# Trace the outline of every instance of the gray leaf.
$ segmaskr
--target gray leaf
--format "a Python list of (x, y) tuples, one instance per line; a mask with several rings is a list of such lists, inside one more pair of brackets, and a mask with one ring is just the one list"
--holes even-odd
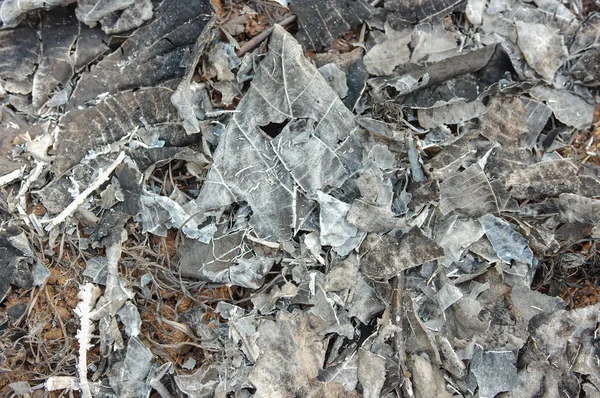
[(418, 266), (428, 261), (440, 258), (444, 255), (443, 249), (434, 241), (423, 234), (419, 228), (415, 227), (405, 234), (400, 239), (387, 235), (369, 234), (360, 247), (360, 252), (364, 256), (361, 261), (361, 270), (366, 277), (376, 280), (387, 280), (395, 276), (404, 270)]
[[(254, 212), (250, 221), (260, 239), (285, 240), (290, 238), (297, 221), (297, 206), (301, 201), (293, 183), (294, 178), (304, 188), (310, 191), (329, 183), (337, 187), (359, 167), (361, 152), (356, 145), (350, 142), (355, 126), (352, 114), (343, 104), (316, 69), (304, 58), (301, 46), (280, 26), (275, 26), (267, 57), (263, 60), (249, 90), (240, 103), (214, 154), (214, 161), (197, 200), (198, 205), (203, 209), (224, 206), (239, 200), (246, 200)], [(282, 146), (290, 145), (291, 134), (283, 133), (284, 137), (274, 140), (260, 127), (292, 121), (291, 132), (298, 123), (295, 119), (309, 119), (317, 123), (304, 135), (298, 133), (294, 139), (312, 141), (308, 148), (317, 148), (320, 154), (305, 165), (298, 164), (297, 159), (287, 155)], [(335, 177), (323, 180), (322, 170), (327, 168), (330, 161), (334, 162)], [(301, 171), (308, 171), (306, 178), (302, 178)]]
[(444, 181), (440, 185), (440, 210), (445, 215), (452, 211), (456, 211), (464, 214), (477, 217), (485, 214), (498, 212), (498, 207), (494, 193), (484, 172), (478, 164), (474, 164), (460, 173)]
[(490, 214), (486, 214), (478, 219), (498, 256), (504, 261), (509, 263), (513, 260), (519, 261), (531, 265), (533, 260), (533, 254), (528, 245), (528, 241), (523, 236), (513, 229), (509, 223), (501, 219)]

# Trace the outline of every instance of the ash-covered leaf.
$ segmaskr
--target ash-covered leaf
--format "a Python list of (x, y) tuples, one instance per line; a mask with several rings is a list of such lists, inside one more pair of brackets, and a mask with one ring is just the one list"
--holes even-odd
[(482, 347), (478, 345), (475, 348), (475, 353), (471, 363), (470, 370), (475, 377), (479, 388), (479, 396), (483, 398), (491, 398), (502, 392), (511, 391), (516, 387), (517, 377), (516, 359), (514, 353), (509, 350), (496, 350), (484, 351)]
[(4, 29), (16, 27), (25, 16), (25, 14), (31, 11), (42, 8), (49, 9), (61, 5), (66, 5), (74, 0), (46, 0), (42, 1), (36, 0), (4, 0), (0, 5), (0, 20)]
[(173, 104), (178, 110), (180, 118), (183, 119), (183, 126), (188, 134), (194, 134), (200, 132), (200, 127), (199, 120), (204, 118), (206, 110), (203, 108), (204, 104), (204, 99), (208, 96), (204, 85), (192, 81), (193, 76), (197, 69), (198, 64), (207, 46), (213, 41), (215, 33), (214, 28), (214, 19), (211, 19), (197, 39), (186, 68), (185, 74), (178, 86), (176, 92), (172, 95), (171, 100)]
[[(324, 189), (329, 186), (339, 188), (349, 176), (349, 172), (345, 167), (338, 150), (329, 146), (315, 135), (316, 120), (298, 119), (287, 124), (279, 135), (271, 141), (271, 146), (285, 167), (290, 173), (298, 185), (307, 193), (314, 194), (316, 190)], [(322, 167), (313, 167), (319, 163)]]
[(128, 343), (124, 361), (117, 362), (112, 366), (109, 381), (110, 385), (119, 397), (131, 398), (148, 395), (153, 388), (145, 381), (155, 363), (153, 353), (136, 337), (131, 337)]
[(217, 368), (211, 364), (210, 366), (206, 366), (201, 368), (193, 374), (183, 374), (175, 376), (175, 381), (179, 389), (190, 397), (207, 398), (213, 397), (217, 386), (219, 383), (219, 373)]
[(580, 129), (584, 128), (592, 123), (595, 107), (583, 98), (564, 89), (557, 89), (539, 85), (530, 89), (530, 94), (535, 98), (541, 101), (545, 101), (547, 105), (551, 108), (558, 120), (567, 125)]
[(463, 0), (428, 0), (424, 1), (418, 0), (389, 0), (385, 3), (385, 7), (394, 12), (394, 15), (399, 22), (405, 22), (412, 23), (428, 19), (438, 15), (443, 16), (450, 13), (452, 9)]
[[(343, 104), (314, 66), (305, 59), (301, 47), (283, 28), (276, 26), (272, 36), (267, 57), (261, 61), (260, 68), (249, 90), (241, 101), (214, 154), (214, 161), (197, 200), (199, 207), (204, 209), (225, 206), (236, 201), (246, 200), (253, 210), (250, 222), (259, 238), (274, 240), (285, 240), (289, 239), (298, 220), (297, 205), (301, 203), (301, 193), (293, 186), (295, 177), (304, 189), (312, 190), (327, 182), (320, 170), (328, 168), (328, 161), (336, 157), (339, 162), (334, 168), (336, 177), (329, 180), (335, 186), (340, 186), (346, 176), (353, 174), (360, 165), (361, 150), (352, 139), (355, 126), (352, 114)], [(307, 165), (298, 164), (296, 159), (284, 156), (280, 159), (274, 148), (278, 148), (279, 136), (274, 140), (267, 133), (269, 125), (292, 122), (295, 127), (298, 119), (309, 119), (315, 122), (314, 127), (306, 132), (307, 145), (322, 149), (323, 157), (316, 157)], [(303, 179), (299, 170), (310, 170), (310, 175)], [(297, 165), (298, 174), (293, 170), (287, 170)]]
[(59, 120), (58, 149), (52, 169), (56, 174), (60, 175), (78, 163), (91, 150), (97, 150), (115, 142), (137, 129), (150, 129), (155, 131), (160, 139), (164, 140), (167, 145), (180, 145), (193, 142), (178, 124), (176, 110), (170, 103), (171, 90), (163, 88), (141, 89), (134, 92), (124, 92), (108, 98), (92, 108), (71, 110)]
[(31, 279), (31, 283), (33, 278), (29, 274), (29, 278), (22, 278), (27, 275), (20, 263), (20, 257), (22, 256), (22, 252), (14, 247), (10, 242), (7, 235), (4, 233), (0, 233), (0, 250), (3, 254), (0, 258), (0, 303), (4, 300), (10, 291), (11, 287), (9, 286), (12, 284), (17, 286), (22, 285), (26, 288), (25, 284), (20, 283), (20, 279)]
[(460, 300), (463, 296), (461, 289), (455, 286), (450, 283), (446, 283), (436, 294), (436, 299), (439, 305), (441, 310), (444, 311)]
[(318, 377), (319, 380), (328, 383), (337, 383), (342, 385), (346, 390), (351, 391), (356, 388), (358, 381), (358, 377), (357, 372), (359, 357), (356, 351), (353, 351), (345, 358), (341, 360), (334, 365), (321, 370)]
[(457, 44), (458, 37), (457, 33), (447, 29), (447, 26), (440, 21), (433, 23), (423, 23), (416, 26), (413, 31), (411, 37), (411, 48), (413, 48), (411, 59), (411, 63), (434, 62), (439, 61), (459, 54)]
[(373, 47), (366, 53), (363, 59), (364, 64), (367, 70), (371, 75), (380, 76), (390, 75), (396, 67), (409, 61), (410, 57), (410, 52), (408, 45), (411, 40), (410, 31), (406, 30), (396, 31), (386, 24), (386, 35), (384, 40)]
[(419, 122), (422, 127), (429, 129), (437, 127), (444, 124), (461, 124), (471, 119), (476, 118), (482, 115), (487, 111), (489, 114), (489, 109), (484, 106), (482, 101), (477, 100), (470, 102), (461, 101), (427, 109), (419, 108), (418, 113)]
[(74, 53), (71, 55), (73, 64), (76, 71), (80, 71), (89, 64), (94, 61), (105, 52), (109, 49), (107, 44), (109, 41), (108, 37), (99, 28), (91, 28), (86, 25), (79, 24), (80, 34), (77, 40)]
[(50, 97), (53, 91), (59, 86), (63, 86), (72, 78), (74, 71), (74, 65), (73, 61), (70, 57), (70, 52), (78, 37), (79, 33), (79, 26), (71, 10), (62, 8), (58, 8), (43, 14), (41, 36), (43, 44), (41, 54), (41, 58), (33, 80), (32, 95), (32, 101), (34, 109), (39, 109)]
[(332, 269), (326, 274), (324, 286), (325, 291), (338, 291), (353, 288), (356, 284), (359, 270), (356, 255), (351, 255), (337, 264), (333, 265)]
[(231, 284), (251, 289), (258, 289), (263, 285), (265, 276), (271, 269), (277, 260), (276, 258), (257, 256), (247, 259), (240, 259), (233, 265), (229, 269), (229, 276)]
[[(0, 30), (0, 47), (1, 51), (0, 64), (0, 82), (5, 90), (12, 93), (27, 94), (31, 93), (32, 87), (32, 79), (38, 60), (41, 49), (41, 45), (37, 33), (31, 26), (25, 24), (12, 29), (4, 30)], [(4, 9), (6, 2), (1, 5)]]
[(133, 4), (135, 0), (78, 0), (78, 4), (76, 11), (77, 18), (82, 22), (90, 26), (94, 26), (99, 21), (114, 12), (123, 10)]
[[(373, 78), (368, 80), (368, 84), (373, 88), (378, 96), (385, 96), (382, 91), (387, 87), (395, 88), (395, 97), (403, 96), (418, 91), (413, 97), (405, 98), (403, 102), (424, 107), (440, 106), (447, 102), (463, 99), (473, 101), (492, 84), (498, 81), (511, 67), (506, 54), (501, 45), (490, 45), (481, 49), (473, 51), (426, 65), (406, 64), (399, 68), (390, 76)], [(473, 76), (476, 72), (479, 77)]]
[(92, 279), (93, 283), (105, 285), (108, 273), (108, 263), (106, 257), (95, 257), (86, 261), (86, 267), (82, 274), (87, 277)]
[(453, 396), (446, 390), (443, 372), (435, 365), (431, 363), (431, 360), (425, 352), (420, 354), (412, 354), (410, 357), (409, 364), (412, 375), (412, 380), (415, 396), (421, 398), (430, 397), (449, 398)]
[(589, 353), (593, 355), (595, 349), (592, 345), (592, 337), (597, 327), (599, 305), (596, 304), (570, 311), (561, 310), (550, 313), (539, 314), (532, 318), (529, 324), (529, 330), (536, 347), (551, 364), (562, 372), (570, 372), (574, 363), (586, 357)]
[(463, 214), (475, 217), (490, 213), (496, 214), (498, 211), (497, 201), (491, 186), (484, 172), (478, 164), (473, 164), (465, 170), (458, 174), (440, 183), (440, 203), (439, 207), (442, 213), (446, 215), (452, 211), (456, 211)]
[(398, 228), (406, 227), (405, 220), (396, 217), (395, 213), (388, 209), (368, 204), (360, 200), (355, 200), (347, 213), (347, 219), (349, 223), (359, 228), (363, 231), (368, 232), (386, 233), (393, 229)]
[(344, 245), (349, 240), (358, 234), (358, 229), (347, 221), (347, 215), (351, 207), (350, 205), (337, 199), (332, 196), (325, 194), (319, 191), (316, 196), (320, 206), (320, 223), (321, 231), (320, 240), (322, 245), (328, 245), (336, 248)]
[(563, 309), (566, 305), (562, 299), (558, 297), (552, 297), (531, 289), (526, 286), (516, 286), (512, 288), (511, 295), (512, 302), (520, 313), (526, 323), (535, 316), (544, 313), (549, 313)]
[(489, 103), (486, 113), (482, 118), (482, 135), (491, 140), (507, 146), (530, 148), (534, 146), (538, 136), (544, 127), (552, 112), (550, 108), (538, 102), (522, 97), (504, 97), (494, 96)]
[(102, 29), (106, 34), (112, 35), (130, 30), (138, 27), (153, 17), (153, 6), (151, 0), (138, 0), (135, 1), (117, 15), (117, 13), (112, 13), (101, 19)]
[(358, 364), (358, 379), (360, 382), (363, 389), (363, 398), (378, 398), (384, 385), (386, 373), (386, 360), (384, 357), (362, 348), (360, 348), (358, 354), (359, 359)]
[(466, 161), (473, 160), (477, 151), (476, 146), (476, 140), (474, 136), (469, 134), (470, 135), (464, 135), (453, 142), (445, 146), (442, 151), (437, 154), (431, 161), (426, 164), (426, 168), (431, 172), (434, 178), (444, 180), (453, 175)]
[(183, 244), (180, 249), (180, 260), (179, 267), (182, 275), (218, 283), (229, 283), (229, 267), (241, 254), (241, 248), (243, 233), (234, 233), (226, 234), (220, 229), (208, 243), (203, 243), (197, 240), (184, 239)]
[(355, 285), (352, 290), (353, 298), (348, 307), (348, 316), (355, 317), (364, 324), (368, 324), (370, 320), (374, 315), (383, 311), (386, 307), (385, 305), (377, 295), (375, 290), (360, 273), (358, 274), (355, 280)]
[(577, 193), (581, 186), (581, 183), (577, 175), (577, 168), (570, 160), (560, 159), (535, 163), (526, 167), (519, 168), (510, 173), (506, 179), (505, 184), (512, 197), (519, 199), (541, 199), (558, 195), (562, 193)]
[(528, 64), (534, 68), (543, 78), (549, 81), (553, 81), (556, 72), (566, 59), (569, 54), (564, 44), (564, 39), (559, 30), (539, 23), (528, 23), (521, 21), (517, 21), (516, 24), (518, 38), (517, 42), (523, 53)]
[(156, 11), (156, 16), (152, 22), (135, 31), (117, 50), (104, 58), (87, 72), (82, 74), (70, 101), (70, 106), (79, 106), (103, 93), (113, 93), (135, 88), (156, 86), (183, 75), (186, 70), (180, 66), (188, 58), (190, 49), (210, 19), (211, 9), (210, 0), (167, 0), (162, 2)]
[(518, 232), (513, 229), (509, 223), (501, 219), (490, 214), (487, 214), (479, 218), (479, 220), (487, 237), (491, 243), (494, 249), (500, 258), (507, 263), (509, 263), (514, 260), (531, 265), (533, 260), (533, 254), (528, 245), (529, 242)]
[(337, 93), (340, 98), (345, 98), (348, 94), (349, 89), (348, 89), (346, 73), (339, 68), (335, 63), (330, 63), (322, 66), (318, 68), (319, 72), (326, 80), (329, 84), (332, 89)]
[(121, 322), (125, 327), (125, 333), (130, 337), (134, 337), (139, 335), (142, 323), (137, 307), (131, 302), (127, 301), (117, 314)]
[[(27, 132), (34, 138), (42, 133), (41, 125), (29, 125), (23, 116), (15, 112), (6, 106), (0, 106), (0, 126), (2, 126), (0, 137), (0, 177), (4, 176), (12, 172), (22, 168), (25, 164), (21, 159), (13, 157), (13, 141), (21, 134)], [(1, 36), (2, 31), (0, 31)]]
[(309, 0), (295, 0), (290, 2), (289, 6), (291, 10), (298, 18), (299, 31), (297, 35), (298, 40), (307, 51), (319, 50), (323, 47), (330, 45), (333, 41), (343, 34), (352, 30), (376, 13), (376, 9), (370, 5), (368, 1), (364, 0), (354, 0), (350, 2), (342, 0), (323, 0), (316, 2)]
[(481, 238), (484, 234), (481, 224), (471, 218), (467, 218), (454, 214), (438, 222), (434, 229), (434, 238), (444, 250), (445, 254), (445, 264), (449, 266), (449, 263), (459, 261), (464, 249), (468, 247)]
[(261, 354), (249, 376), (249, 380), (256, 389), (256, 398), (264, 398), (278, 396), (291, 396), (299, 390), (305, 391), (307, 395), (318, 388), (320, 383), (317, 379), (318, 373), (324, 360), (325, 350), (322, 339), (322, 320), (313, 315), (307, 315), (298, 310), (291, 313), (284, 311), (278, 311), (275, 321), (263, 320), (258, 327), (259, 336), (257, 342)]
[(560, 216), (563, 221), (568, 222), (575, 222), (595, 224), (600, 221), (600, 200), (588, 198), (578, 195), (567, 193), (559, 195), (558, 203), (560, 210)]
[(369, 234), (363, 242), (360, 248), (360, 252), (362, 256), (361, 263), (361, 270), (364, 275), (373, 280), (387, 280), (395, 276), (405, 270), (421, 265), (426, 262), (442, 257), (444, 253), (443, 249), (434, 241), (423, 234), (419, 228), (415, 227), (405, 234), (400, 238), (393, 237), (388, 235)]
[(144, 232), (149, 232), (161, 236), (166, 236), (167, 230), (172, 227), (180, 228), (187, 237), (199, 240), (204, 243), (209, 243), (217, 229), (213, 223), (201, 228), (193, 218), (194, 214), (194, 210), (193, 206), (185, 208), (174, 200), (168, 197), (159, 195), (146, 191), (141, 196), (141, 211), (139, 216)]

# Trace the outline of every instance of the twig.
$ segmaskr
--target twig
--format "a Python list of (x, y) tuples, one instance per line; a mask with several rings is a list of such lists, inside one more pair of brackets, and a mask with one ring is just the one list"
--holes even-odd
[(82, 204), (88, 196), (102, 185), (110, 176), (116, 168), (125, 158), (125, 152), (121, 152), (112, 164), (105, 170), (101, 169), (99, 174), (95, 181), (69, 204), (59, 215), (49, 222), (45, 229), (48, 232), (58, 225), (75, 212), (77, 208)]
[[(257, 48), (260, 43), (268, 38), (274, 30), (274, 26), (272, 26), (250, 40), (239, 49), (236, 53), (237, 57), (241, 57), (245, 54)], [(296, 20), (296, 15), (291, 15), (283, 20), (277, 24), (285, 28)]]
[(22, 167), (13, 171), (12, 172), (2, 176), (0, 176), (0, 187), (8, 184), (18, 179), (22, 178), (23, 174), (24, 174), (25, 166)]
[(410, 133), (406, 138), (408, 146), (408, 154), (411, 172), (411, 174), (413, 181), (418, 183), (423, 182), (427, 180), (420, 165), (418, 152), (415, 145), (414, 138), (411, 131)]
[[(397, 327), (397, 331), (395, 335), (395, 347), (398, 360), (398, 365), (404, 379), (401, 387), (404, 398), (414, 398), (411, 379), (407, 378), (408, 372), (406, 372), (406, 354), (403, 335), (403, 325), (404, 309), (403, 300), (405, 281), (404, 270), (397, 275), (397, 276), (392, 279), (392, 285), (393, 289), (392, 294), (392, 323)], [(397, 391), (398, 395), (400, 396), (399, 391)]]
[(90, 343), (94, 327), (91, 317), (91, 312), (97, 299), (100, 295), (100, 289), (91, 283), (87, 283), (81, 287), (78, 296), (80, 301), (75, 309), (75, 313), (80, 317), (80, 328), (77, 333), (77, 338), (79, 345), (78, 371), (79, 381), (82, 397), (87, 398), (93, 398), (87, 377), (87, 350), (93, 346)]

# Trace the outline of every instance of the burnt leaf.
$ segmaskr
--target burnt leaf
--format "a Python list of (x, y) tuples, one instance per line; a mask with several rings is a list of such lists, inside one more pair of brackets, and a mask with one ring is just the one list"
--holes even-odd
[(385, 7), (394, 12), (394, 14), (398, 21), (412, 23), (431, 18), (438, 15), (443, 16), (450, 13), (453, 8), (463, 1), (461, 0), (388, 0), (385, 3)]
[(32, 87), (32, 79), (38, 60), (41, 48), (40, 42), (36, 31), (30, 25), (24, 24), (16, 28), (8, 30), (0, 30), (0, 75), (1, 83), (5, 90), (12, 93), (27, 94), (31, 93)]
[(6, 106), (0, 106), (0, 123), (1, 127), (0, 140), (0, 176), (4, 175), (20, 168), (25, 164), (12, 157), (13, 149), (13, 141), (18, 135), (27, 132), (33, 137), (41, 134), (40, 125), (30, 126), (22, 116), (14, 112)]
[(481, 346), (476, 346), (471, 365), (471, 372), (477, 380), (480, 397), (493, 397), (501, 392), (510, 391), (516, 387), (517, 377), (516, 359), (514, 353), (509, 350), (504, 350), (484, 351)]
[(183, 244), (180, 249), (181, 259), (179, 266), (181, 274), (202, 280), (208, 280), (214, 282), (228, 281), (229, 268), (237, 258), (241, 257), (241, 248), (243, 237), (242, 233), (234, 233), (226, 234), (221, 228), (209, 243), (204, 243), (197, 240), (183, 238)]
[(528, 241), (518, 232), (513, 229), (509, 223), (501, 219), (490, 214), (487, 214), (479, 218), (479, 220), (488, 239), (491, 243), (498, 256), (504, 261), (508, 263), (515, 260), (531, 265), (533, 260), (533, 254), (528, 245)]
[(533, 317), (529, 323), (529, 330), (536, 347), (551, 364), (562, 372), (571, 372), (575, 364), (580, 365), (590, 355), (595, 356), (592, 337), (597, 326), (598, 303), (571, 311), (563, 310), (539, 314)]
[(207, 45), (211, 43), (215, 37), (214, 25), (216, 21), (213, 18), (206, 26), (196, 41), (192, 52), (184, 75), (175, 92), (171, 98), (172, 104), (176, 107), (183, 122), (183, 126), (188, 134), (194, 134), (200, 132), (200, 127), (198, 119), (202, 119), (204, 112), (202, 108), (202, 96), (204, 87), (197, 83), (192, 81), (193, 76), (196, 71), (200, 59), (204, 53)]
[(545, 125), (552, 112), (550, 108), (538, 102), (522, 97), (504, 97), (494, 96), (488, 105), (488, 110), (481, 120), (481, 134), (491, 140), (507, 146), (529, 148), (533, 147), (536, 142), (537, 138)]
[(531, 95), (535, 98), (541, 101), (545, 101), (552, 110), (557, 119), (566, 125), (581, 129), (589, 125), (593, 122), (595, 106), (579, 96), (566, 90), (561, 90), (539, 85), (530, 90)]
[(484, 48), (453, 57), (427, 65), (422, 66), (415, 64), (407, 64), (397, 71), (392, 76), (369, 79), (369, 84), (376, 89), (380, 89), (386, 86), (390, 86), (396, 89), (399, 95), (407, 94), (418, 89), (435, 85), (447, 80), (464, 74), (477, 72), (485, 69), (492, 60), (498, 62), (496, 52), (504, 52), (499, 45), (491, 45)]
[(559, 30), (543, 24), (517, 21), (516, 25), (518, 37), (517, 43), (521, 49), (528, 64), (535, 69), (538, 74), (548, 81), (552, 81), (557, 70), (567, 58), (568, 54), (567, 50), (564, 44), (564, 40), (563, 36), (559, 34)]
[(72, 110), (61, 118), (59, 122), (59, 135), (57, 156), (53, 165), (53, 171), (57, 174), (62, 174), (81, 160), (89, 150), (96, 149), (122, 139), (126, 135), (138, 128), (156, 129), (160, 138), (166, 140), (168, 145), (179, 145), (190, 141), (179, 124), (176, 110), (170, 103), (171, 90), (163, 88), (153, 88), (129, 92), (124, 92), (108, 98), (92, 108)]
[(556, 196), (562, 193), (577, 193), (581, 186), (581, 182), (577, 175), (577, 167), (569, 160), (560, 159), (560, 160), (543, 161), (526, 167), (518, 168), (508, 175), (505, 183), (510, 193), (514, 198), (521, 199), (542, 199), (548, 197)]
[(99, 21), (114, 12), (123, 10), (133, 4), (135, 0), (78, 0), (78, 5), (76, 9), (77, 18), (82, 22), (90, 26), (94, 26)]
[(61, 5), (65, 5), (73, 1), (71, 0), (46, 0), (42, 1), (34, 0), (4, 0), (0, 5), (0, 20), (4, 29), (16, 27), (25, 16), (26, 13), (41, 8), (49, 9)]
[(320, 371), (318, 379), (321, 381), (329, 383), (333, 382), (341, 384), (348, 390), (354, 390), (358, 382), (357, 372), (358, 364), (358, 355), (355, 351), (347, 355), (347, 357), (335, 364)]
[(321, 384), (317, 377), (325, 356), (325, 348), (322, 341), (323, 329), (323, 321), (317, 316), (305, 314), (299, 311), (289, 313), (285, 311), (277, 311), (276, 321), (262, 320), (258, 328), (258, 338), (256, 343), (260, 349), (260, 354), (248, 379), (256, 389), (256, 397), (292, 396), (299, 391), (303, 391), (308, 395)]
[(76, 42), (74, 55), (72, 55), (74, 68), (78, 72), (92, 62), (109, 49), (108, 44), (108, 37), (100, 30), (96, 28), (91, 28), (80, 24), (80, 34)]
[(410, 58), (410, 52), (408, 45), (411, 40), (410, 31), (407, 30), (397, 31), (386, 25), (386, 39), (372, 47), (365, 55), (363, 61), (366, 69), (371, 75), (381, 76), (390, 75), (394, 70), (398, 66), (408, 62)]
[(361, 261), (361, 270), (366, 277), (375, 280), (388, 280), (403, 271), (423, 264), (428, 261), (440, 258), (444, 256), (444, 251), (436, 242), (424, 235), (420, 229), (415, 227), (400, 238), (394, 237), (387, 235), (368, 234), (360, 248), (360, 253), (364, 256)]
[[(355, 127), (352, 115), (313, 65), (304, 58), (301, 46), (282, 28), (276, 25), (271, 41), (268, 55), (262, 62), (249, 90), (238, 106), (214, 154), (214, 161), (197, 200), (198, 205), (203, 209), (224, 206), (243, 199), (253, 208), (251, 223), (260, 239), (285, 240), (292, 236), (292, 226), (296, 224), (296, 206), (300, 192), (294, 187), (294, 176), (302, 188), (312, 193), (325, 184), (341, 186), (345, 178), (356, 171), (361, 154), (352, 139)], [(290, 139), (318, 148), (322, 156), (315, 156), (307, 165), (297, 165), (312, 174), (303, 179), (294, 170), (298, 161), (287, 156), (277, 143), (284, 143)], [(309, 129), (303, 132), (291, 127), (289, 133), (273, 131), (274, 139), (267, 134), (269, 127), (288, 122), (299, 127), (297, 119), (310, 119)], [(324, 180), (320, 170), (334, 158), (338, 158), (335, 178)], [(291, 136), (293, 130), (297, 136)]]
[(78, 24), (71, 10), (63, 8), (58, 8), (44, 14), (42, 21), (42, 27), (41, 36), (43, 44), (40, 61), (33, 80), (32, 101), (34, 109), (40, 109), (46, 102), (55, 89), (66, 84), (72, 78), (74, 71), (74, 65), (70, 55), (71, 48), (75, 43), (79, 34), (79, 29)]
[(88, 72), (83, 74), (70, 100), (70, 106), (79, 106), (103, 93), (113, 93), (135, 88), (156, 86), (183, 75), (185, 70), (182, 66), (187, 59), (191, 47), (210, 18), (211, 8), (209, 0), (186, 0), (180, 1), (166, 0), (157, 8), (155, 20), (138, 30), (122, 44), (120, 48), (103, 59)]
[(324, 0), (316, 2), (309, 0), (294, 0), (290, 5), (290, 9), (298, 17), (299, 32), (296, 37), (306, 50), (318, 50), (331, 44), (336, 38), (360, 25), (363, 21), (373, 16), (376, 11), (366, 0)]
[(484, 106), (482, 101), (477, 100), (470, 102), (466, 102), (462, 100), (458, 100), (457, 102), (427, 109), (419, 108), (418, 111), (418, 116), (421, 126), (427, 129), (437, 127), (443, 124), (461, 124), (466, 121), (480, 116), (486, 112), (487, 108)]
[(440, 203), (439, 207), (443, 215), (446, 215), (452, 211), (456, 211), (463, 214), (476, 217), (491, 213), (497, 214), (498, 210), (498, 206), (497, 201), (491, 186), (484, 172), (478, 164), (474, 164), (465, 170), (440, 183)]
[(152, 18), (153, 14), (153, 6), (151, 0), (139, 0), (133, 2), (118, 15), (113, 13), (101, 19), (102, 29), (106, 34), (115, 34), (131, 30), (140, 26), (146, 21)]

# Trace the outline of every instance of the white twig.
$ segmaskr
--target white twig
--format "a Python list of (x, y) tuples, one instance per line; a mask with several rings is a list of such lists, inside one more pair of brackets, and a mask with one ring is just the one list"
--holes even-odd
[(0, 176), (0, 187), (8, 184), (18, 179), (22, 178), (25, 168), (24, 166), (22, 167), (2, 176)]
[(102, 185), (106, 181), (107, 181), (112, 173), (116, 168), (125, 158), (125, 153), (121, 152), (112, 164), (105, 170), (100, 169), (99, 175), (94, 182), (89, 185), (87, 189), (86, 189), (74, 199), (72, 203), (63, 210), (59, 215), (49, 222), (45, 229), (48, 232), (58, 225), (75, 212), (78, 207), (85, 201), (88, 196)]
[(82, 397), (87, 398), (92, 398), (90, 387), (87, 378), (87, 350), (93, 346), (90, 343), (94, 327), (92, 320), (90, 318), (91, 312), (97, 299), (101, 293), (98, 287), (91, 283), (87, 283), (81, 287), (78, 296), (80, 301), (74, 311), (80, 317), (80, 328), (77, 332), (77, 338), (79, 345), (79, 357), (77, 366), (79, 381)]

